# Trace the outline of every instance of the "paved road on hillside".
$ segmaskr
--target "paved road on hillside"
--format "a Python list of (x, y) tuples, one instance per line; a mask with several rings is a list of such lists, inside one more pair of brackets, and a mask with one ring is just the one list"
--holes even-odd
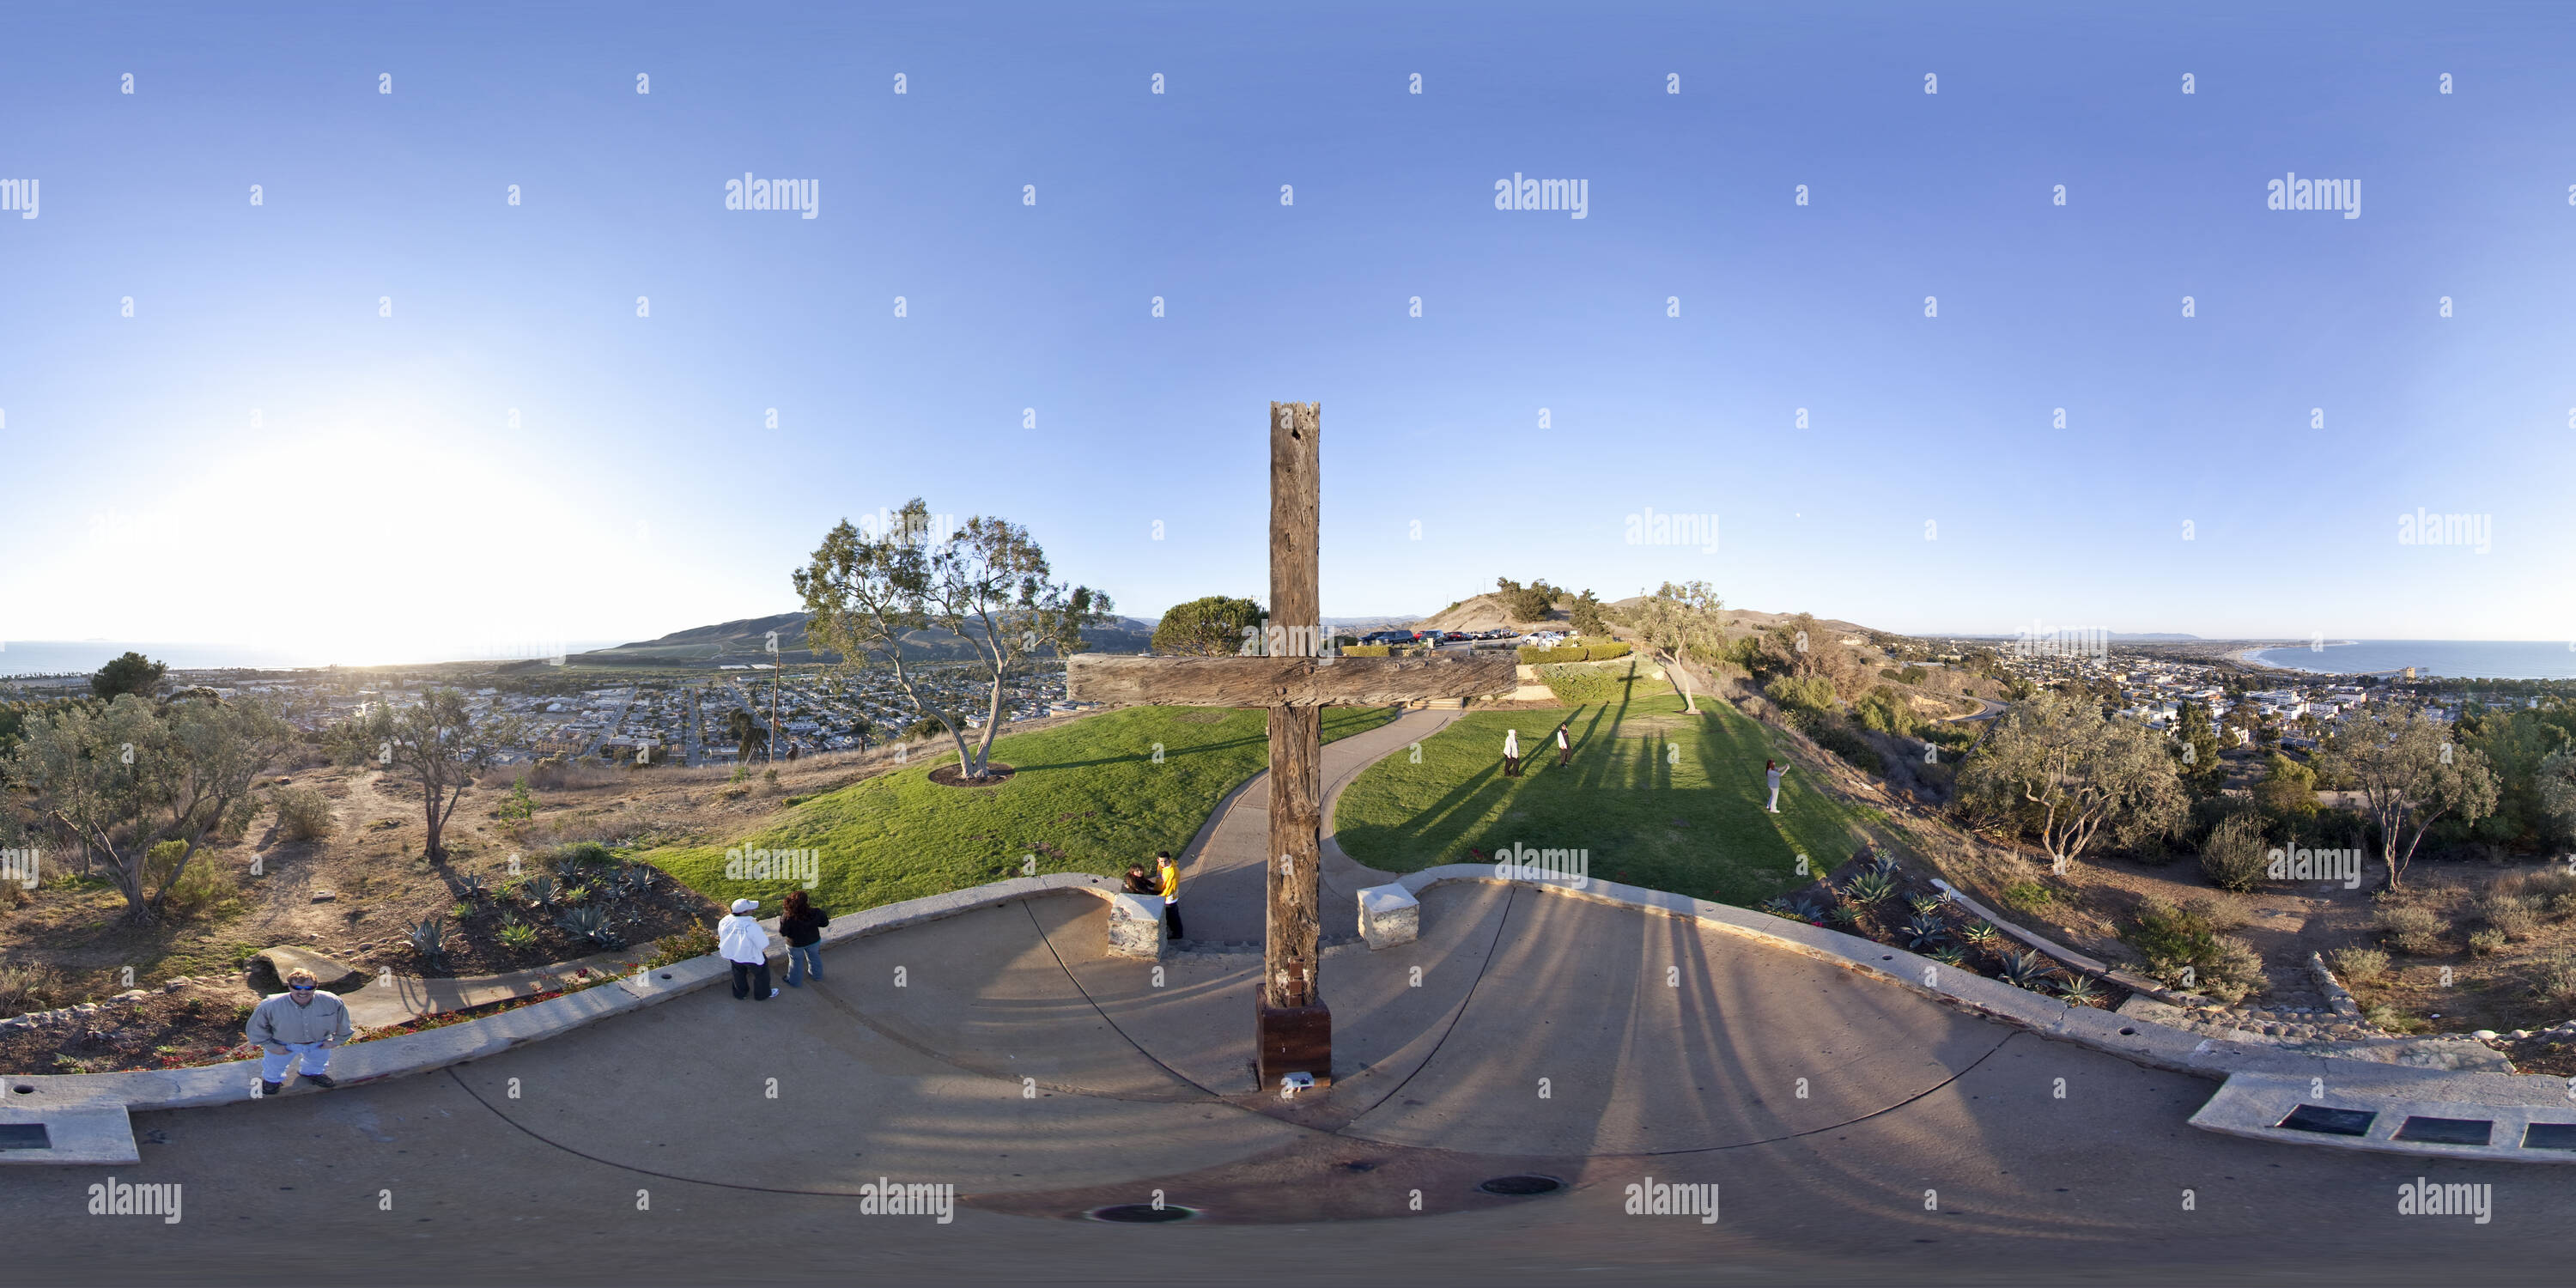
[[(1265, 769), (1230, 796), (1179, 858), (1183, 915), (1188, 942), (1199, 944), (1259, 944), (1265, 936), (1269, 777)], [(1371, 763), (1437, 734), (1464, 713), (1457, 710), (1411, 710), (1382, 726), (1323, 745), (1320, 774), (1326, 841), (1323, 852), (1323, 934), (1328, 938), (1356, 934), (1356, 892), (1362, 887), (1391, 879), (1390, 875), (1361, 867), (1330, 843), (1332, 811), (1344, 787)]]
[[(2126, 1283), (2562, 1282), (2576, 1214), (2576, 1168), (2442, 1162), (2291, 1147), (2199, 1133), (2183, 1121), (2216, 1087), (1977, 1019), (1829, 965), (1684, 923), (1526, 889), (1452, 884), (1426, 893), (1422, 941), (1382, 952), (1329, 948), (1321, 975), (1336, 1020), (1336, 1085), (1302, 1102), (1258, 1093), (1247, 1058), (1257, 954), (1188, 951), (1157, 964), (1106, 958), (1104, 906), (1084, 895), (1008, 903), (832, 949), (823, 983), (756, 1005), (715, 988), (438, 1074), (214, 1109), (137, 1115), (140, 1167), (9, 1169), (0, 1196), (13, 1282), (715, 1283), (752, 1281), (1216, 1283), (1268, 1272), (1314, 1283)], [(2493, 1221), (2397, 1215), (2397, 1187), (2416, 1179), (2493, 1184)], [(858, 1187), (880, 1178), (956, 1186), (955, 1220), (864, 1215)], [(184, 1220), (85, 1215), (89, 1184), (181, 1183)], [(1651, 1182), (1717, 1185), (1719, 1220), (1626, 1214), (1626, 1186)], [(1137, 1228), (1084, 1220), (1094, 1208), (1159, 1200), (1201, 1213), (1188, 1223)], [(1336, 743), (1352, 767), (1425, 733), (1426, 719)], [(1535, 1172), (1567, 1183), (1548, 1198), (1497, 1198), (1481, 1181)]]

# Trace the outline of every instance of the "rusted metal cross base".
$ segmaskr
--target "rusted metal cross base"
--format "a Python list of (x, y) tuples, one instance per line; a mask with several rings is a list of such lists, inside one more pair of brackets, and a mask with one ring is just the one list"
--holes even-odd
[(1257, 1075), (1260, 1087), (1275, 1087), (1285, 1074), (1299, 1072), (1311, 1074), (1319, 1087), (1331, 1083), (1332, 1047), (1332, 1022), (1328, 1007), (1320, 1002), (1312, 1005), (1279, 1007), (1256, 1001)]

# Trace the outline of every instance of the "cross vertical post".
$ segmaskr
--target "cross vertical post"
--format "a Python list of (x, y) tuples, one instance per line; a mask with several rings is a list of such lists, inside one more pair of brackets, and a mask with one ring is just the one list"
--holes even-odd
[[(1320, 706), (1272, 705), (1267, 712), (1270, 763), (1264, 969), (1257, 1007), (1258, 1077), (1266, 1087), (1288, 1072), (1306, 1072), (1326, 1081), (1331, 1073), (1331, 1018), (1316, 985), (1320, 930)], [(1270, 610), (1265, 653), (1314, 656), (1322, 652), (1319, 582), (1319, 403), (1271, 403)]]

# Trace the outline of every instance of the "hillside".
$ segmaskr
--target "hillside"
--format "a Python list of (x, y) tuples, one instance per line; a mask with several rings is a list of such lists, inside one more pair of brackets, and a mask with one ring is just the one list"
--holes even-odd
[[(1519, 619), (1506, 613), (1500, 593), (1486, 592), (1461, 601), (1437, 613), (1409, 623), (1411, 629), (1474, 631), (1506, 628), (1567, 627), (1570, 598), (1560, 599), (1544, 620)], [(1729, 630), (1752, 632), (1795, 617), (1794, 613), (1772, 613), (1746, 609), (1729, 609)], [(1866, 640), (1883, 633), (1841, 619), (1818, 619), (1823, 627)], [(1643, 602), (1644, 596), (1635, 596), (1605, 603), (1612, 615)]]
[[(767, 633), (775, 629), (779, 638), (779, 659), (790, 664), (838, 661), (838, 654), (811, 649), (805, 634), (806, 613), (799, 611), (685, 629), (661, 637), (573, 655), (572, 661), (589, 665), (711, 665), (756, 663), (771, 660), (765, 650)], [(1154, 624), (1124, 617), (1085, 631), (1084, 638), (1092, 651), (1116, 653), (1144, 652)], [(906, 660), (932, 661), (965, 660), (973, 655), (967, 639), (942, 631), (916, 631), (903, 637)]]

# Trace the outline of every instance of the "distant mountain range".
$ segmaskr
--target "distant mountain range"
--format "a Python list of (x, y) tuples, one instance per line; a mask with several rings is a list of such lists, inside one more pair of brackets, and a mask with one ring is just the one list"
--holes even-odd
[[(806, 638), (807, 613), (798, 611), (685, 629), (659, 638), (576, 654), (569, 660), (588, 665), (739, 665), (778, 661), (789, 665), (838, 662), (838, 654), (812, 648)], [(1148, 649), (1154, 623), (1124, 617), (1085, 630), (1084, 639), (1092, 652), (1138, 653)], [(967, 660), (975, 654), (968, 639), (944, 631), (927, 630), (907, 633), (901, 641), (906, 660), (934, 661)], [(770, 632), (777, 632), (778, 652), (774, 659), (765, 646)]]

